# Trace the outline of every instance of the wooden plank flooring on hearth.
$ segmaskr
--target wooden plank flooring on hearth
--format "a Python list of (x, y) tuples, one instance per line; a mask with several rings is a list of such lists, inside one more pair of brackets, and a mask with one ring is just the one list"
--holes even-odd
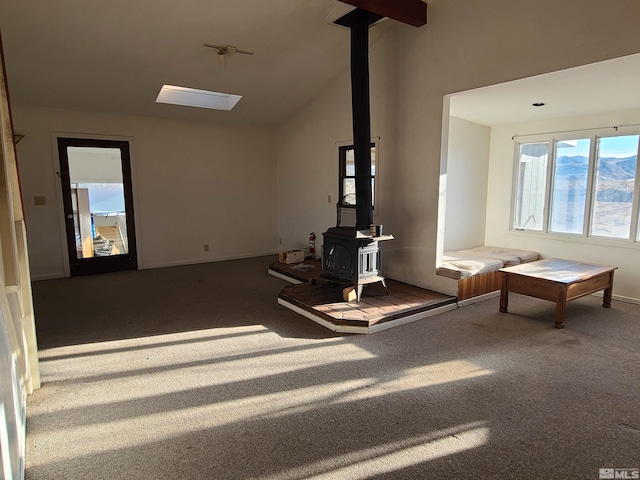
[(344, 285), (324, 285), (318, 288), (316, 281), (320, 273), (320, 266), (318, 261), (305, 261), (304, 263), (313, 267), (308, 270), (292, 269), (293, 266), (274, 263), (269, 268), (283, 276), (291, 275), (295, 281), (304, 283), (286, 286), (279, 295), (278, 302), (284, 306), (335, 331), (355, 333), (368, 333), (417, 320), (456, 307), (456, 298), (393, 280), (387, 279), (388, 295), (380, 283), (365, 286), (360, 302), (344, 302), (342, 297)]

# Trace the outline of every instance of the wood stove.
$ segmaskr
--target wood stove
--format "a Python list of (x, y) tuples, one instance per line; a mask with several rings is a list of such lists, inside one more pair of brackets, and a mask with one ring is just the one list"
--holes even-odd
[(391, 235), (372, 236), (369, 231), (361, 231), (354, 227), (338, 227), (329, 228), (323, 235), (322, 266), (322, 280), (326, 281), (353, 285), (357, 292), (357, 299), (359, 303), (364, 285), (372, 283), (381, 282), (387, 291), (386, 283), (381, 268), (381, 241), (394, 239)]

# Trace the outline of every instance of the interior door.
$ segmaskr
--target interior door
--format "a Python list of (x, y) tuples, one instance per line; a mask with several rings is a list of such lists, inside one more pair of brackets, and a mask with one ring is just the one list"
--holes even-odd
[(67, 242), (71, 276), (126, 270), (137, 269), (137, 260), (129, 146), (128, 142), (121, 141), (63, 138), (58, 138), (58, 146)]

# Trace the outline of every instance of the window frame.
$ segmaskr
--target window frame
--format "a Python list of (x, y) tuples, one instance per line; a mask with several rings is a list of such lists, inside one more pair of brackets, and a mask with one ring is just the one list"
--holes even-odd
[[(345, 198), (347, 194), (344, 193), (344, 179), (356, 179), (355, 175), (346, 175), (346, 167), (347, 151), (354, 150), (354, 143), (338, 145), (338, 205), (340, 208), (351, 209), (356, 209), (356, 203), (345, 203)], [(375, 153), (375, 173), (370, 176), (372, 183), (372, 207), (375, 212), (376, 208), (377, 184), (376, 176), (377, 177), (379, 167), (378, 160), (378, 156), (379, 145), (377, 140), (372, 139), (370, 143), (370, 147)]]
[[(549, 215), (548, 211), (551, 185), (550, 180), (552, 160), (551, 153), (553, 144), (547, 140), (533, 140), (529, 142), (518, 142), (514, 141), (514, 161), (513, 182), (512, 180), (513, 189), (510, 214), (511, 215), (510, 226), (511, 230), (532, 232), (538, 234), (547, 232)], [(545, 175), (545, 185), (542, 226), (540, 230), (537, 230), (515, 227), (516, 211), (519, 204), (518, 198), (519, 194), (519, 186), (521, 182), (519, 165), (520, 163), (520, 146), (524, 144), (534, 144), (537, 143), (548, 143), (548, 157)]]
[[(612, 244), (640, 246), (640, 137), (638, 144), (638, 149), (635, 153), (636, 157), (636, 164), (629, 236), (625, 238), (610, 236), (596, 235), (592, 233), (592, 229), (595, 197), (597, 161), (599, 153), (600, 139), (605, 138), (624, 136), (640, 136), (640, 130), (636, 127), (615, 127), (540, 134), (514, 136), (514, 155), (510, 217), (509, 225), (510, 231), (532, 235), (568, 240), (578, 240), (593, 243), (608, 243)], [(551, 222), (555, 177), (557, 165), (556, 158), (557, 142), (585, 139), (590, 139), (584, 216), (581, 233), (556, 232), (551, 229)], [(520, 157), (521, 145), (547, 143), (549, 147), (549, 156), (546, 171), (542, 229), (538, 230), (516, 227), (516, 221), (520, 184)]]
[[(599, 137), (594, 135), (571, 135), (564, 138), (554, 138), (549, 142), (551, 147), (549, 160), (548, 195), (545, 204), (546, 219), (545, 224), (546, 228), (544, 232), (556, 235), (580, 236), (585, 238), (589, 236), (585, 233), (590, 231), (590, 222), (591, 218), (594, 181), (594, 162), (592, 162), (594, 151), (594, 145), (596, 145)], [(555, 185), (557, 165), (556, 156), (559, 142), (568, 141), (579, 141), (582, 140), (589, 140), (589, 147), (585, 197), (585, 203), (583, 211), (583, 221), (580, 233), (564, 232), (556, 231), (552, 230), (552, 206), (554, 199)]]

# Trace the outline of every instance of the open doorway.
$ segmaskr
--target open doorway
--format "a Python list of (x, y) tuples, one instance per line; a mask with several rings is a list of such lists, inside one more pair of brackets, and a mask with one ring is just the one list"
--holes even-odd
[[(625, 172), (615, 174), (608, 180), (624, 186), (620, 187), (602, 183), (602, 192), (587, 187), (586, 179), (590, 174), (597, 181), (597, 169), (577, 176), (570, 169), (552, 172), (554, 165), (551, 154), (574, 161), (589, 157), (589, 152), (576, 153), (579, 140), (592, 137), (591, 146), (602, 146), (596, 138), (610, 142), (628, 140), (632, 142), (631, 153), (609, 154), (609, 158), (624, 157), (630, 159), (635, 153), (640, 126), (640, 97), (637, 93), (637, 80), (640, 75), (640, 54), (626, 56), (452, 94), (445, 96), (444, 102), (441, 173), (441, 209), (439, 217), (439, 252), (464, 249), (484, 244), (543, 251), (548, 255), (567, 255), (567, 241), (584, 242), (590, 236), (610, 237), (615, 243), (626, 236), (631, 223), (637, 221), (636, 213), (627, 214), (619, 227), (625, 229), (621, 234), (586, 228), (584, 235), (542, 218), (551, 215), (554, 202), (547, 200), (555, 195), (555, 208), (561, 208), (558, 195), (545, 180), (553, 179), (556, 187), (567, 185), (567, 198), (572, 197), (578, 189), (583, 196), (587, 190), (595, 197), (629, 200), (633, 196), (621, 177)], [(529, 193), (539, 186), (538, 194), (543, 200), (528, 210), (519, 203), (517, 185), (525, 172), (518, 167), (527, 163), (531, 169), (537, 160), (551, 171), (541, 170), (546, 177), (532, 184)], [(546, 141), (549, 154), (519, 156), (521, 147), (526, 150)], [(624, 203), (624, 212), (631, 211), (631, 201), (608, 202), (607, 206)], [(591, 245), (585, 257), (595, 261)], [(531, 183), (537, 172), (532, 169), (527, 174)], [(560, 214), (556, 212), (556, 221), (569, 214), (569, 210)], [(590, 213), (576, 219), (582, 229), (581, 220), (590, 218)], [(573, 145), (574, 153), (560, 153)]]
[(70, 271), (71, 276), (133, 269), (137, 269), (137, 260), (129, 146), (128, 142), (120, 141), (65, 138), (58, 138), (58, 145), (67, 242)]

